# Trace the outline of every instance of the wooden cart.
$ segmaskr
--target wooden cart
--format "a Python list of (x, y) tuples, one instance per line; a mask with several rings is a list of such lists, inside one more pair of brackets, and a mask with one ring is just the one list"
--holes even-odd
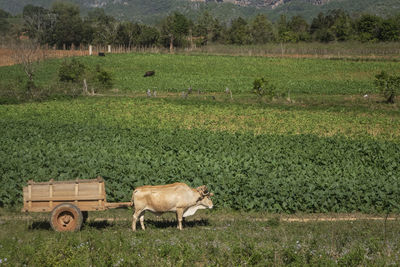
[(105, 185), (104, 181), (100, 176), (95, 179), (62, 181), (36, 182), (29, 180), (27, 186), (23, 188), (23, 196), (24, 206), (22, 211), (27, 212), (51, 212), (50, 221), (51, 227), (56, 231), (79, 231), (83, 222), (87, 217), (88, 211), (100, 211), (115, 208), (127, 207), (131, 206), (131, 202), (112, 203), (108, 203), (106, 199)]

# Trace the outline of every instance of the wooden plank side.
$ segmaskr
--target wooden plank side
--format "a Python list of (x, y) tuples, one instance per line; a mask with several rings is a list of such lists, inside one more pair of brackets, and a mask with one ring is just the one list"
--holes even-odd
[(30, 185), (31, 187), (31, 198), (34, 199), (35, 197), (39, 197), (48, 196), (50, 195), (49, 189), (49, 185)]
[(38, 211), (42, 212), (46, 211), (50, 211), (53, 209), (49, 206), (49, 202), (47, 201), (42, 201), (40, 202), (31, 202), (31, 206), (30, 206), (28, 211)]
[[(105, 210), (105, 207), (101, 206), (97, 206), (97, 201), (81, 201), (80, 203), (79, 201), (77, 207), (82, 211), (100, 211)], [(48, 202), (33, 202), (31, 208), (27, 211), (32, 212), (50, 212), (54, 209), (49, 207)], [(60, 204), (67, 203), (75, 205), (76, 204), (72, 201), (68, 202), (64, 201), (59, 202), (55, 201), (54, 203), (53, 201), (54, 207), (55, 207)]]
[(100, 198), (97, 196), (89, 195), (91, 196), (77, 196), (71, 195), (73, 196), (57, 196), (51, 197), (51, 198), (47, 196), (43, 197), (36, 197), (31, 199), (27, 199), (27, 201), (37, 202), (38, 201), (70, 201), (74, 202), (76, 200), (80, 201), (89, 200), (102, 200), (104, 199)]
[(75, 184), (68, 183), (66, 184), (62, 184), (58, 183), (60, 184), (54, 184), (53, 187), (53, 197), (63, 197), (67, 196), (72, 197), (75, 195)]
[(86, 196), (97, 196), (99, 200), (100, 199), (103, 198), (101, 194), (99, 194), (98, 189), (98, 182), (94, 182), (96, 183), (89, 183), (79, 184), (79, 190), (78, 195), (81, 196), (85, 195)]

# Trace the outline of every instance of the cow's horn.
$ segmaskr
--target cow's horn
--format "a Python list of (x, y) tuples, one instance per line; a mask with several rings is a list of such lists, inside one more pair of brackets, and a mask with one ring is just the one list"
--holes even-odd
[(196, 188), (199, 193), (203, 196), (205, 196), (209, 194), (207, 187), (205, 185), (201, 185), (203, 186), (200, 186)]

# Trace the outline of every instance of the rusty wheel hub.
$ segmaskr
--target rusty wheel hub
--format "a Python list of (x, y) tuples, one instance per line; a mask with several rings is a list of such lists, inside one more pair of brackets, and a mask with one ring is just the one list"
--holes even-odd
[(52, 228), (56, 231), (62, 232), (71, 231), (76, 231), (80, 229), (82, 224), (83, 218), (81, 211), (77, 207), (72, 204), (68, 203), (64, 203), (55, 207), (52, 212), (50, 219), (50, 223)]
[(59, 227), (58, 228), (62, 231), (66, 231), (70, 230), (74, 228), (76, 223), (75, 217), (73, 213), (69, 211), (63, 211), (59, 213), (57, 217), (56, 222)]

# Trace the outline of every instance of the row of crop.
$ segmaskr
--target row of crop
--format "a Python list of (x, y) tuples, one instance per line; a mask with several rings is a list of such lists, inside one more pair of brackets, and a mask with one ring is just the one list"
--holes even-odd
[[(326, 106), (317, 104), (316, 106), (305, 104), (305, 106), (272, 104), (209, 101), (200, 99), (182, 99), (105, 97), (97, 98), (87, 97), (73, 100), (62, 100), (22, 105), (0, 105), (0, 117), (8, 121), (20, 120), (22, 118), (26, 121), (46, 121), (46, 123), (61, 122), (70, 124), (83, 123), (89, 123), (93, 125), (105, 125), (114, 127), (131, 128), (139, 127), (171, 129), (178, 128), (193, 129), (193, 128), (213, 131), (244, 132), (252, 132), (258, 134), (313, 134), (319, 136), (330, 136), (338, 134), (342, 134), (350, 138), (369, 138), (389, 140), (400, 143), (400, 112), (394, 107), (387, 108), (379, 105), (368, 108), (356, 104), (351, 107), (345, 107), (340, 103), (332, 102)], [(377, 112), (371, 112), (372, 109), (385, 109)]]
[(0, 119), (0, 173), (1, 177), (0, 198), (0, 206), (12, 206), (22, 203), (22, 187), (27, 180), (44, 181), (51, 179), (64, 180), (78, 178), (91, 178), (101, 175), (106, 179), (108, 201), (129, 201), (133, 188), (145, 184), (164, 184), (179, 181), (186, 182), (192, 186), (208, 185), (211, 191), (215, 193), (214, 202), (216, 206), (244, 210), (260, 210), (272, 212), (343, 212), (360, 211), (365, 212), (400, 211), (400, 145), (392, 142), (365, 140), (356, 141), (340, 137), (322, 138), (310, 135), (286, 136), (218, 133), (196, 130), (163, 130), (139, 128), (126, 129), (80, 124), (54, 124), (4, 121)]

